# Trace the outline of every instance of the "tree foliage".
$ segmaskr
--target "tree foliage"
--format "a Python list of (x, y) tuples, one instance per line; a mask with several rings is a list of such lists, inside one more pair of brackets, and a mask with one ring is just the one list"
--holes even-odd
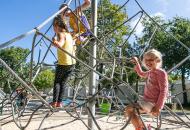
[(29, 50), (28, 49), (24, 49), (20, 47), (11, 47), (9, 48), (8, 48), (0, 50), (0, 56), (2, 60), (3, 60), (12, 68), (18, 69), (17, 66), (21, 61), (26, 62), (25, 56), (29, 53)]
[[(128, 33), (128, 26), (127, 24), (123, 24), (127, 19), (127, 14), (125, 8), (126, 7), (120, 8), (120, 6), (116, 4), (114, 4), (109, 0), (100, 0), (98, 4), (98, 13), (97, 11), (98, 16), (97, 21), (97, 26), (98, 30), (97, 36), (104, 44), (109, 50), (109, 51), (114, 52), (119, 44), (122, 44), (125, 40)], [(90, 9), (85, 12), (85, 13), (89, 19), (94, 16), (91, 16), (92, 12), (90, 7)], [(91, 22), (92, 24), (92, 21)]]
[[(175, 66), (179, 63), (186, 57), (189, 55), (189, 51), (186, 49), (190, 47), (190, 20), (180, 17), (175, 17), (171, 20), (167, 21), (161, 20), (162, 19), (157, 17), (155, 19), (162, 28), (157, 31), (155, 36), (154, 37), (151, 42), (151, 48), (155, 48), (162, 52), (163, 56), (163, 67), (167, 70), (168, 70)], [(188, 60), (182, 64), (174, 70), (173, 69), (171, 79), (173, 75), (179, 75), (181, 76), (182, 84), (182, 90), (186, 90), (185, 82), (185, 78), (190, 75), (190, 61)], [(147, 41), (150, 36), (153, 32), (155, 24), (156, 23), (151, 22), (146, 19), (144, 21), (144, 25), (145, 29), (144, 30), (144, 34), (142, 38), (140, 38), (142, 42), (143, 41)], [(184, 102), (185, 103), (187, 103), (187, 94), (183, 92)], [(163, 29), (171, 34), (173, 35), (170, 35), (162, 30)], [(182, 44), (179, 42), (181, 40)], [(184, 47), (185, 44), (187, 48)]]
[(51, 88), (53, 86), (54, 76), (54, 72), (50, 69), (46, 69), (48, 70), (41, 71), (34, 81), (34, 85), (38, 88), (36, 89), (42, 90), (46, 90), (44, 89)]
[[(177, 64), (181, 61), (187, 56), (189, 55), (188, 50), (185, 48), (175, 39), (173, 38), (175, 37), (176, 38), (184, 44), (189, 47), (190, 47), (190, 40), (189, 42), (190, 35), (189, 37), (190, 31), (189, 32), (190, 25), (190, 21), (187, 19), (176, 17), (169, 21), (165, 21), (158, 17), (156, 17), (157, 20), (155, 20), (163, 29), (162, 29), (159, 29), (156, 33), (154, 37), (151, 42), (151, 47), (149, 48), (155, 48), (162, 52), (163, 56), (163, 67), (168, 70), (169, 69)], [(155, 25), (154, 23), (147, 20), (144, 21), (144, 26), (145, 28), (143, 32), (144, 32), (144, 34), (142, 38), (140, 38), (141, 40), (147, 42), (154, 30)], [(185, 68), (186, 72), (188, 72), (190, 67), (189, 61), (186, 62), (176, 69), (176, 71), (181, 72), (181, 68)], [(174, 37), (172, 37), (172, 36), (162, 30), (164, 29), (174, 36)]]
[[(103, 59), (104, 61), (108, 60), (110, 61), (113, 59), (110, 59), (110, 54), (111, 52), (114, 56), (118, 57), (118, 45), (123, 44), (126, 38), (126, 36), (128, 33), (128, 25), (124, 24), (125, 25), (121, 25), (127, 20), (127, 14), (125, 10), (125, 7), (120, 9), (120, 6), (111, 2), (111, 0), (100, 0), (98, 4), (98, 8), (97, 29), (98, 27), (97, 33), (98, 31), (97, 36), (101, 43), (98, 43), (97, 50), (97, 58)], [(103, 73), (107, 75), (111, 75), (112, 72), (110, 68), (111, 64), (110, 65), (110, 66), (106, 64), (104, 69), (106, 68), (106, 70), (104, 71), (98, 68), (102, 68), (100, 66), (101, 62), (97, 67), (97, 69), (100, 73)], [(88, 63), (90, 58), (87, 56), (90, 54), (88, 54), (83, 51), (77, 56), (78, 56), (84, 61)], [(92, 9), (90, 9), (85, 12), (85, 13), (88, 18), (92, 17), (92, 12), (89, 11)], [(88, 49), (89, 52), (92, 52), (87, 45), (87, 46), (84, 47)], [(107, 50), (103, 47), (101, 46), (102, 43), (105, 47), (106, 45)], [(118, 77), (116, 73), (114, 77)]]
[(127, 14), (125, 10), (125, 7), (120, 9), (120, 6), (116, 4), (111, 3), (111, 1), (109, 0), (102, 0), (99, 2), (98, 15), (98, 37), (102, 39), (102, 35), (103, 36), (106, 38), (103, 40), (105, 43), (105, 44), (109, 50), (115, 54), (118, 46), (119, 45), (125, 42), (126, 36), (128, 33), (128, 25), (124, 24), (123, 24), (127, 19)]
[[(9, 47), (11, 48), (2, 49), (0, 52), (0, 56), (8, 65), (12, 69), (25, 81), (28, 82), (29, 80), (30, 65), (27, 61), (26, 56), (29, 52), (29, 50), (18, 47)], [(42, 68), (42, 70), (35, 80), (34, 83), (38, 89), (43, 89), (47, 88), (52, 87), (53, 82), (54, 78), (54, 73), (51, 68), (45, 67), (46, 68)], [(9, 78), (10, 83), (9, 83), (11, 88), (14, 90), (20, 83), (16, 81), (13, 77), (10, 76), (9, 72), (7, 72), (3, 66), (1, 66), (0, 71), (1, 71), (0, 76), (1, 74), (1, 81), (0, 79), (1, 84), (6, 92), (9, 92), (8, 83), (7, 79), (8, 80)]]
[[(28, 66), (26, 62), (25, 56), (29, 53), (29, 51), (28, 49), (24, 49), (19, 47), (9, 47), (11, 48), (7, 48), (0, 50), (0, 58), (5, 61), (8, 66), (16, 72), (19, 76), (24, 77), (25, 74), (29, 72), (28, 70)], [(4, 92), (9, 92), (8, 84), (9, 85), (10, 83), (10, 87), (13, 89), (19, 84), (15, 81), (10, 81), (13, 80), (13, 79), (8, 71), (2, 66), (0, 66), (0, 83), (4, 89), (6, 91)], [(8, 82), (9, 79), (9, 84)]]

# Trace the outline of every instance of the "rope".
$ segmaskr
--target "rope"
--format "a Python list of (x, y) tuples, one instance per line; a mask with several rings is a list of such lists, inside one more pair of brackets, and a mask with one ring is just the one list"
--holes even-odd
[(137, 4), (141, 9), (153, 22), (166, 33), (172, 37), (173, 38), (185, 48), (189, 51), (190, 51), (190, 48), (180, 41), (173, 35), (169, 32), (167, 31), (162, 27), (149, 15), (142, 7), (138, 2), (137, 0), (134, 1), (137, 3)]
[[(138, 95), (129, 84), (121, 80), (119, 80), (116, 82), (113, 81), (113, 75), (116, 71), (115, 72), (115, 67), (117, 64), (117, 59), (113, 53), (107, 48), (101, 40), (106, 38), (109, 34), (114, 32), (114, 31), (122, 26), (131, 20), (135, 17), (140, 14), (140, 17), (138, 21), (135, 26), (130, 33), (127, 39), (120, 47), (123, 47), (127, 42), (129, 38), (130, 38), (141, 19), (145, 12), (146, 16), (147, 14), (142, 8), (142, 10), (138, 12), (130, 18), (115, 28), (104, 35), (99, 39), (92, 33), (93, 39), (91, 40), (96, 40), (98, 45), (99, 43), (100, 47), (102, 47), (109, 56), (110, 64), (113, 64), (112, 71), (112, 73), (110, 77), (104, 75), (98, 71), (94, 70), (95, 69), (93, 68), (98, 66), (98, 64), (92, 67), (76, 57), (73, 56), (67, 52), (67, 51), (60, 48), (62, 51), (66, 53), (79, 62), (85, 67), (89, 70), (93, 70), (95, 73), (109, 81), (113, 86), (112, 90), (113, 89), (116, 88), (124, 96), (125, 96), (128, 101), (132, 104), (133, 104), (133, 102), (129, 96), (121, 90), (120, 86), (119, 85), (123, 84), (128, 90), (129, 88), (131, 92), (138, 97)], [(41, 68), (41, 65), (45, 59), (47, 55), (50, 50), (51, 44), (49, 45), (47, 50), (44, 56), (41, 61), (41, 64), (40, 61), (38, 57), (38, 62), (36, 66), (33, 68), (32, 62), (34, 61), (34, 49), (38, 44), (39, 43), (35, 44), (35, 42), (37, 35), (41, 35), (42, 37), (42, 41), (47, 45), (44, 40), (44, 38), (51, 43), (52, 41), (44, 34), (38, 31), (57, 15), (62, 12), (65, 8), (69, 9), (67, 6), (66, 7), (60, 10), (53, 15), (37, 27), (34, 29), (11, 40), (0, 45), (0, 49), (5, 47), (11, 44), (15, 41), (19, 40), (31, 34), (31, 33), (35, 33), (34, 37), (33, 38), (33, 42), (31, 54), (30, 79), (32, 81), (34, 80), (36, 76), (34, 76), (33, 78), (33, 69), (38, 67), (39, 64), (40, 66), (37, 71), (36, 75), (37, 75)], [(79, 105), (75, 102), (79, 95), (77, 95), (80, 89), (75, 90), (75, 95), (72, 102), (77, 104), (78, 105), (73, 108), (69, 107), (65, 110), (71, 117), (75, 118), (75, 119), (69, 122), (60, 125), (60, 126), (79, 120), (89, 129), (90, 129), (82, 119), (78, 113), (77, 114), (76, 108), (83, 107), (90, 101), (96, 98), (104, 88), (105, 87), (101, 87), (95, 94), (90, 96), (91, 97), (86, 97), (85, 102)], [(2, 59), (0, 59), (0, 62), (4, 68), (18, 80), (22, 86), (28, 90), (40, 99), (48, 108), (49, 113), (51, 109), (51, 112), (55, 112), (43, 98), (38, 94), (36, 90), (34, 90), (21, 79)], [(29, 120), (25, 126), (22, 126), (21, 123), (20, 117), (25, 111), (25, 109), (19, 112), (19, 114), (17, 118), (13, 117), (15, 121), (17, 126), (21, 129), (25, 129), (31, 121), (32, 118), (35, 112), (39, 110), (43, 105), (35, 109), (31, 115)], [(82, 47), (84, 52), (85, 52), (91, 57), (98, 61), (100, 63), (106, 62), (104, 61), (106, 60), (102, 61), (101, 59), (95, 58), (89, 54), (88, 50)], [(118, 102), (114, 101), (114, 99), (120, 98), (116, 97), (113, 97), (115, 98), (110, 100), (112, 101), (115, 106), (117, 106), (120, 111), (123, 109), (119, 107)], [(98, 124), (95, 117), (91, 114), (91, 117), (95, 123), (98, 129), (101, 129)], [(176, 64), (175, 68), (179, 66), (185, 62), (186, 60), (190, 58), (190, 56), (188, 56), (182, 61), (177, 65)], [(48, 112), (41, 122), (39, 128), (37, 129), (41, 129), (41, 127), (45, 119), (49, 116), (50, 116)], [(129, 0), (124, 4), (124, 5), (117, 9), (115, 13), (124, 7), (129, 1)], [(89, 72), (87, 72), (82, 78), (82, 82), (84, 83), (85, 82), (83, 78), (87, 77)], [(123, 129), (128, 125), (129, 121), (130, 120), (128, 120), (125, 125), (122, 129)], [(70, 111), (74, 111), (76, 115), (75, 117)], [(118, 60), (123, 59), (122, 55), (121, 54)], [(149, 40), (148, 44), (150, 44), (153, 34), (150, 39)], [(14, 104), (14, 98), (10, 101)], [(70, 4), (72, 0), (68, 1), (68, 5)], [(182, 44), (186, 49), (188, 48)], [(123, 103), (121, 107), (124, 107)], [(185, 124), (185, 125), (189, 127), (189, 125)], [(39, 58), (41, 55), (42, 54), (39, 54)], [(154, 34), (156, 32), (156, 28), (155, 30)], [(123, 67), (125, 66), (121, 65), (123, 69)], [(145, 50), (147, 46), (146, 46), (144, 50)], [(76, 18), (79, 20), (81, 19)], [(161, 26), (156, 25), (159, 27)], [(88, 106), (87, 109), (89, 109)], [(91, 113), (91, 111), (88, 112)], [(15, 115), (15, 113), (12, 114)], [(79, 3), (80, 5), (80, 0)], [(78, 85), (77, 88), (79, 87)], [(14, 109), (13, 107), (12, 110)], [(53, 128), (55, 127), (50, 127)]]

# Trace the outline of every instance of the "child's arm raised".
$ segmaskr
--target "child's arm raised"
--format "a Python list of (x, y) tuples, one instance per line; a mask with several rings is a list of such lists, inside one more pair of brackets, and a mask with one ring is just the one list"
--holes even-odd
[(88, 9), (91, 4), (91, 0), (84, 0), (84, 2), (81, 6), (77, 7), (76, 11), (77, 10), (78, 10), (81, 11), (79, 10), (83, 11), (87, 9), (87, 7)]
[(147, 78), (148, 74), (148, 72), (144, 72), (141, 68), (140, 64), (137, 57), (133, 57), (131, 60), (132, 63), (136, 65), (135, 68), (134, 68), (137, 73), (140, 77)]

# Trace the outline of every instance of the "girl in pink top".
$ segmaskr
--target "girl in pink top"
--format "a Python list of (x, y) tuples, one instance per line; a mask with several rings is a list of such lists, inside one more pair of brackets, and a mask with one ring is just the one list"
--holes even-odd
[(154, 49), (151, 49), (144, 54), (142, 64), (149, 70), (145, 72), (143, 71), (142, 71), (141, 67), (137, 58), (138, 57), (133, 57), (132, 60), (132, 62), (136, 65), (134, 69), (140, 77), (146, 78), (146, 83), (145, 85), (143, 98), (139, 100), (135, 106), (133, 105), (128, 105), (125, 110), (125, 116), (131, 116), (131, 121), (134, 126), (136, 129), (137, 130), (143, 130), (144, 127), (142, 122), (139, 118), (137, 114), (134, 110), (135, 108), (139, 108), (140, 113), (148, 113), (154, 116), (158, 116), (159, 115), (162, 108), (163, 108), (168, 91), (168, 77), (166, 72), (161, 68), (162, 66), (162, 56), (160, 52)]

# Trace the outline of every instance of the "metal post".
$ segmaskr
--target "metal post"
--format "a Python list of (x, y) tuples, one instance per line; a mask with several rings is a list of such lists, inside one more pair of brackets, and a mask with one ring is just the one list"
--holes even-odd
[[(97, 0), (92, 0), (92, 27), (94, 35), (95, 36), (97, 36)], [(91, 71), (89, 81), (89, 96), (93, 96), (91, 95), (95, 94), (96, 86), (96, 73), (93, 71)], [(94, 99), (90, 101), (88, 105), (93, 116), (95, 116), (95, 99)], [(91, 48), (92, 52), (91, 50), (93, 57), (97, 58), (96, 57), (96, 42), (94, 39), (91, 44)], [(94, 125), (93, 119), (91, 117), (90, 113), (88, 113), (88, 124), (89, 128), (93, 129)], [(92, 67), (96, 65), (96, 60), (92, 58), (90, 60), (90, 66)], [(96, 70), (96, 68), (93, 69)]]

